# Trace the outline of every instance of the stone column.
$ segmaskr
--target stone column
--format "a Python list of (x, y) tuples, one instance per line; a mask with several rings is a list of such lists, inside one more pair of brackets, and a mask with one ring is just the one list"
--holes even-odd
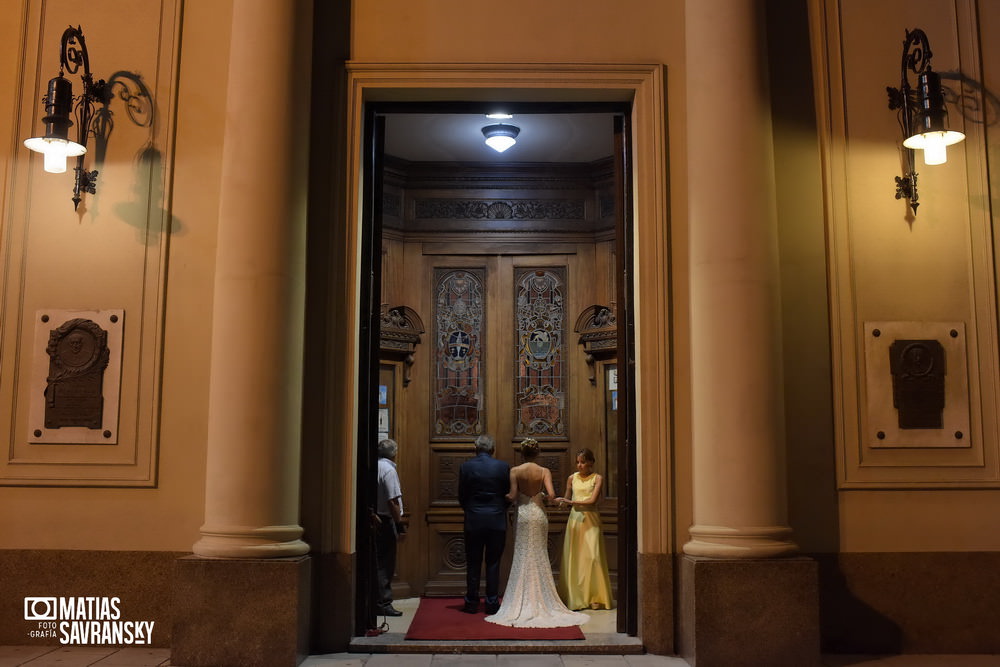
[(787, 521), (779, 272), (772, 137), (763, 0), (688, 0), (686, 7), (686, 76), (690, 215), (693, 495), (694, 520), (679, 571), (679, 653), (700, 667), (740, 667), (764, 664), (774, 667), (819, 665), (818, 593), (816, 563), (806, 558), (777, 558), (797, 552)]
[(686, 6), (689, 191), (690, 220), (694, 526), (683, 552), (698, 556), (751, 558), (785, 555), (796, 551), (786, 517), (779, 279), (772, 140), (763, 19), (754, 0), (689, 0)]
[(308, 654), (310, 562), (299, 522), (299, 477), (304, 305), (305, 210), (311, 37), (311, 2), (294, 0), (234, 0), (228, 80), (225, 96), (225, 125), (215, 274), (207, 458), (205, 521), (193, 555), (176, 561), (171, 649), (173, 662), (191, 667), (293, 667)]
[(206, 492), (206, 518), (193, 553), (204, 556), (266, 558), (302, 555), (308, 551), (298, 524), (302, 346), (304, 309), (305, 189), (308, 123), (299, 110), (308, 109), (309, 67), (296, 58), (297, 42), (310, 40), (298, 22), (296, 3), (285, 0), (238, 0), (234, 1), (228, 86), (225, 99), (225, 126), (214, 294)]

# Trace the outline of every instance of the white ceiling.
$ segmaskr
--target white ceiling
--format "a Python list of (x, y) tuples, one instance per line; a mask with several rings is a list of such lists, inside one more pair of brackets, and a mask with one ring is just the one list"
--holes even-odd
[[(500, 121), (486, 118), (483, 114), (387, 114), (385, 153), (411, 161), (510, 162), (590, 162), (611, 156), (613, 149), (613, 114), (576, 113), (572, 114), (517, 114), (512, 119)], [(503, 153), (498, 153), (485, 145), (481, 128), (498, 122), (515, 125), (521, 129), (516, 144)]]

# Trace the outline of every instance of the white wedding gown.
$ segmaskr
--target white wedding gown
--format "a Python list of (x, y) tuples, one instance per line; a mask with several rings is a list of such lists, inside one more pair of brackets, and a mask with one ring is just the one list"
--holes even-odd
[(590, 619), (588, 615), (571, 611), (562, 602), (555, 586), (547, 551), (548, 520), (541, 503), (541, 493), (531, 497), (521, 493), (518, 497), (516, 535), (511, 569), (501, 606), (497, 613), (484, 619), (489, 622), (514, 627), (563, 627), (583, 624)]

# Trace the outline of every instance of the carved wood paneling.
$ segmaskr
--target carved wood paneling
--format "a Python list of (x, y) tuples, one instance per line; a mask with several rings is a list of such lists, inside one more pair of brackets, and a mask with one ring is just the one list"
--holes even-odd
[(414, 200), (414, 219), (505, 220), (572, 220), (583, 221), (585, 213), (585, 199), (479, 199), (457, 198), (422, 198)]
[(405, 239), (431, 233), (557, 234), (594, 236), (614, 231), (613, 199), (608, 203), (608, 179), (612, 164), (610, 158), (586, 164), (572, 163), (519, 163), (500, 165), (493, 163), (417, 163), (386, 156), (385, 191), (383, 198), (383, 224), (394, 233), (402, 233)]
[(472, 458), (471, 454), (463, 455), (441, 454), (434, 452), (431, 459), (436, 465), (432, 466), (434, 478), (433, 488), (434, 496), (431, 500), (432, 504), (441, 502), (454, 503), (457, 508), (458, 497), (458, 491), (459, 469), (462, 463)]
[(410, 382), (410, 372), (415, 360), (414, 355), (417, 346), (420, 342), (424, 327), (422, 320), (416, 312), (407, 306), (399, 306), (391, 307), (383, 306), (380, 322), (380, 356), (384, 359), (395, 359), (404, 361), (403, 385), (407, 386)]
[(568, 477), (569, 473), (565, 468), (565, 464), (567, 456), (565, 452), (559, 452), (548, 454), (540, 454), (537, 458), (536, 462), (540, 465), (547, 468), (551, 471), (554, 490), (557, 497), (563, 495), (565, 481)]
[(575, 331), (580, 334), (579, 343), (584, 346), (585, 359), (590, 371), (589, 380), (591, 384), (596, 384), (595, 363), (597, 359), (611, 359), (617, 355), (617, 323), (616, 314), (613, 306), (604, 306), (595, 304), (588, 307), (578, 316), (575, 327)]

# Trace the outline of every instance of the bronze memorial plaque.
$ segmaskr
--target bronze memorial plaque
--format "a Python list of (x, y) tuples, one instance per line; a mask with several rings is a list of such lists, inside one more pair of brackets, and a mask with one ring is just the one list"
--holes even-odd
[(24, 424), (26, 443), (50, 445), (116, 445), (119, 441), (119, 411), (125, 310), (121, 309), (84, 310), (47, 308), (37, 310), (34, 315), (35, 329), (32, 350), (30, 390), (24, 393), (29, 403), (27, 420)]
[(74, 318), (51, 331), (46, 351), (49, 358), (49, 371), (46, 379), (44, 423), (47, 430), (65, 427), (83, 427), (91, 429), (101, 429), (104, 401), (102, 392), (104, 376), (109, 360), (108, 336), (106, 331), (90, 319)]
[(900, 429), (934, 428), (939, 429), (943, 427), (942, 412), (945, 406), (945, 355), (943, 346), (935, 339), (907, 340), (897, 339), (889, 346), (890, 370), (892, 375), (893, 403), (898, 412), (898, 424)]

